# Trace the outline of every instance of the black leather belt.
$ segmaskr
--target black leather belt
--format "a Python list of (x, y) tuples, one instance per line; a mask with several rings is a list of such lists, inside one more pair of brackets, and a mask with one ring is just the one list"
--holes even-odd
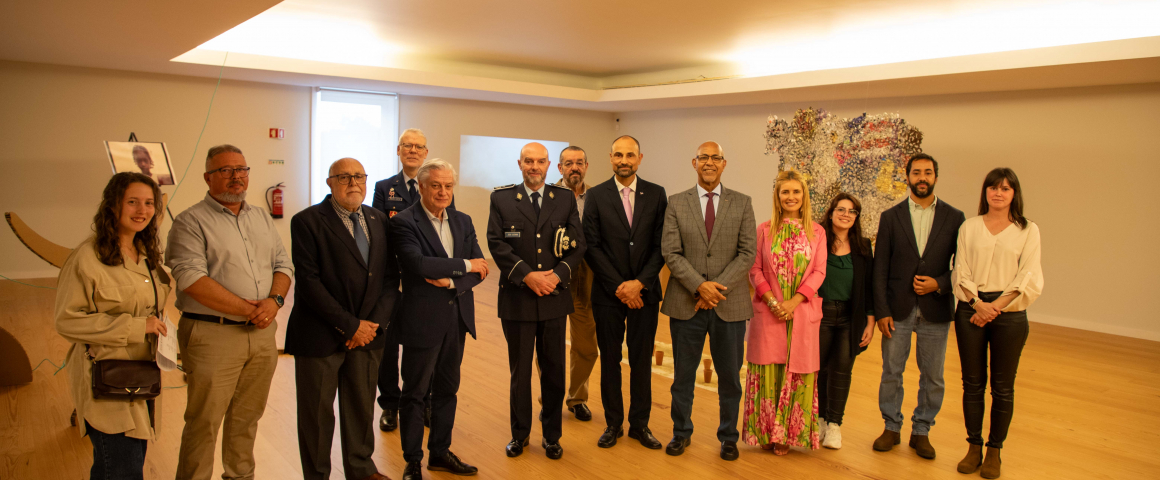
[(250, 324), (247, 322), (241, 322), (228, 319), (224, 317), (187, 312), (183, 312), (182, 316), (190, 319), (225, 325), (233, 325), (240, 326)]

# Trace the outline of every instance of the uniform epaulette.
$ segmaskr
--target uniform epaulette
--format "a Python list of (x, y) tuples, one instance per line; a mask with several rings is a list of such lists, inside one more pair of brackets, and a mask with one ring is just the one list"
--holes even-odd
[(564, 190), (570, 190), (568, 187), (555, 184), (548, 184), (548, 186), (549, 186)]
[(493, 189), (497, 191), (505, 189), (513, 188), (519, 185), (520, 184), (508, 184), (510, 185), (498, 186)]

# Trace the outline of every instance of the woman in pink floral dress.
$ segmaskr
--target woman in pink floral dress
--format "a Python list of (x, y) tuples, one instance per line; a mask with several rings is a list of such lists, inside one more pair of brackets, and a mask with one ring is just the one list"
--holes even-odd
[(757, 237), (758, 250), (755, 262), (749, 273), (755, 292), (753, 300), (755, 315), (749, 327), (747, 342), (747, 374), (742, 439), (752, 445), (759, 445), (779, 455), (787, 454), (791, 445), (818, 449), (820, 445), (816, 375), (819, 370), (819, 334), (821, 314), (821, 300), (816, 293), (824, 279), (827, 252), (825, 230), (811, 219), (809, 194), (804, 179), (797, 171), (780, 172), (775, 182), (772, 219), (758, 226)]

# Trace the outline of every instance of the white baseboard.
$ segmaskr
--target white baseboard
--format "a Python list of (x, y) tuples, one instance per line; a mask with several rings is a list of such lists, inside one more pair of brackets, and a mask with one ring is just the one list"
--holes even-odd
[(1035, 313), (1030, 310), (1028, 316), (1030, 321), (1035, 322), (1084, 330), (1154, 341), (1160, 341), (1160, 330), (1147, 330), (1108, 324), (1087, 320)]

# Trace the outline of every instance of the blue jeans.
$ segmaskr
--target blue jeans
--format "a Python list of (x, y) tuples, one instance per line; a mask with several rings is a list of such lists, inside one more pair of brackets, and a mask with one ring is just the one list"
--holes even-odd
[(911, 418), (913, 435), (928, 435), (942, 404), (946, 385), (943, 376), (947, 343), (950, 323), (927, 322), (917, 307), (904, 319), (894, 318), (894, 330), (891, 338), (883, 338), (882, 347), (883, 369), (879, 392), (879, 406), (887, 430), (900, 432), (903, 421), (901, 410), (904, 395), (903, 374), (910, 355), (912, 333), (917, 335), (916, 360), (920, 371), (918, 401)]
[(673, 341), (674, 379), (671, 389), (672, 403), (671, 414), (674, 424), (674, 434), (690, 438), (693, 432), (691, 417), (695, 386), (701, 361), (706, 336), (708, 334), (713, 365), (718, 377), (719, 414), (720, 421), (717, 433), (718, 440), (736, 442), (739, 438), (739, 432), (737, 428), (742, 390), (739, 374), (744, 357), (744, 341), (747, 321), (727, 322), (720, 319), (714, 310), (700, 310), (689, 320), (670, 319), (670, 330)]
[(113, 434), (106, 434), (95, 429), (85, 421), (87, 434), (93, 445), (93, 454), (94, 460), (90, 475), (91, 480), (138, 480), (143, 479), (143, 469), (148, 441), (127, 437), (123, 433)]

